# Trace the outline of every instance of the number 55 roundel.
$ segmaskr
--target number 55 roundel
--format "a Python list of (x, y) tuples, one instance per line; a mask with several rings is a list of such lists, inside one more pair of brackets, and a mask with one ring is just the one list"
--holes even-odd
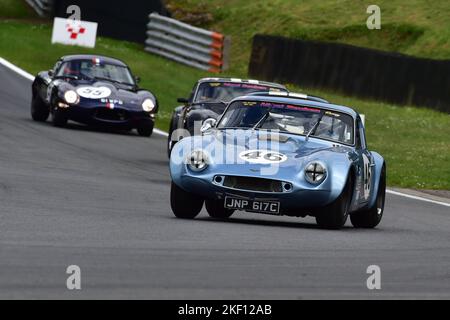
[(109, 88), (105, 87), (83, 87), (78, 89), (77, 88), (77, 93), (82, 97), (90, 99), (100, 99), (109, 97), (111, 95), (111, 91)]

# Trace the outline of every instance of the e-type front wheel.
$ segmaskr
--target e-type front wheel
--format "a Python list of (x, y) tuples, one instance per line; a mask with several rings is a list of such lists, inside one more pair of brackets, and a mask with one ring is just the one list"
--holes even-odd
[(375, 205), (371, 208), (367, 210), (362, 210), (351, 214), (350, 219), (353, 226), (357, 228), (375, 228), (380, 222), (382, 218), (384, 210), (385, 199), (386, 185), (386, 171), (385, 166), (383, 166), (380, 179)]
[(173, 212), (176, 217), (184, 219), (192, 219), (196, 217), (200, 212), (203, 206), (204, 200), (197, 196), (182, 189), (172, 182), (171, 185), (171, 192), (170, 197), (171, 207)]
[(44, 122), (48, 119), (50, 111), (49, 112), (49, 107), (43, 102), (37, 94), (33, 94), (32, 100), (31, 103), (31, 115), (33, 120), (35, 121)]
[(150, 137), (152, 135), (154, 126), (152, 123), (151, 125), (143, 126), (137, 128), (137, 131), (140, 136), (146, 137)]
[(52, 115), (52, 122), (55, 127), (65, 127), (68, 121), (67, 115), (65, 110), (58, 108), (55, 110), (53, 110)]
[(341, 194), (334, 202), (327, 206), (319, 210), (316, 215), (316, 221), (319, 226), (328, 229), (339, 229), (344, 226), (345, 222), (347, 221), (348, 215), (352, 194), (352, 180), (350, 174), (347, 182)]

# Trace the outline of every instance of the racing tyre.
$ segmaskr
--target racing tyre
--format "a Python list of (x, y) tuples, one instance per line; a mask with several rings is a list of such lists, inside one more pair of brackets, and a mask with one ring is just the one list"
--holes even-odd
[(44, 122), (48, 119), (49, 115), (49, 109), (37, 94), (33, 94), (32, 100), (31, 103), (31, 115), (33, 120), (35, 121)]
[(210, 217), (218, 219), (226, 219), (230, 217), (234, 212), (234, 210), (224, 208), (224, 201), (222, 200), (206, 200), (205, 202), (205, 206), (208, 213)]
[(185, 191), (172, 182), (171, 187), (171, 191), (170, 198), (172, 211), (177, 218), (188, 219), (192, 219), (196, 217), (200, 212), (203, 206), (203, 199), (195, 195)]
[(65, 111), (58, 108), (52, 112), (52, 122), (55, 127), (65, 127), (68, 121), (68, 119)]
[(350, 219), (353, 226), (357, 228), (375, 228), (380, 222), (382, 218), (384, 210), (385, 199), (386, 185), (386, 173), (385, 166), (383, 166), (380, 179), (379, 187), (375, 204), (371, 209), (356, 212), (350, 215)]
[(352, 180), (350, 176), (349, 177), (346, 184), (341, 194), (334, 202), (327, 206), (319, 210), (319, 211), (316, 215), (316, 221), (319, 226), (323, 228), (330, 229), (340, 229), (345, 223), (347, 221), (349, 208), (351, 200), (352, 194)]
[(151, 125), (139, 127), (137, 129), (138, 134), (141, 136), (145, 137), (149, 137), (151, 136), (153, 132), (154, 124), (152, 123)]

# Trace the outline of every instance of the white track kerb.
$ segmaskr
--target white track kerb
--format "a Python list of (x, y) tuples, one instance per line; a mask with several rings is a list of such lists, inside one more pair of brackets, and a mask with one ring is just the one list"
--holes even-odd
[[(393, 195), (400, 196), (416, 200), (427, 202), (444, 206), (450, 207), (450, 203), (447, 203), (433, 200), (422, 197), (407, 194), (387, 189), (386, 192)], [(0, 64), (1, 64), (25, 78), (31, 81), (35, 80), (34, 79), (34, 76), (24, 70), (13, 64), (1, 57), (0, 58)], [(155, 128), (153, 132), (162, 136), (168, 136), (168, 133), (161, 130)]]

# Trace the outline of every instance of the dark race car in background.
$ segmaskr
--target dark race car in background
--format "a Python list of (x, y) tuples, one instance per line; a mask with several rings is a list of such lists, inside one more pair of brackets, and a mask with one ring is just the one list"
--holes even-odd
[(34, 121), (46, 121), (50, 114), (54, 126), (63, 127), (70, 120), (88, 125), (99, 126), (123, 130), (137, 129), (140, 136), (150, 136), (153, 131), (155, 116), (158, 110), (157, 98), (149, 91), (139, 88), (137, 84), (139, 79), (133, 76), (128, 66), (120, 60), (101, 56), (87, 55), (69, 55), (59, 59), (52, 70), (39, 72), (32, 85), (32, 93), (31, 114)]
[(202, 78), (194, 86), (189, 99), (179, 98), (178, 102), (184, 104), (177, 107), (173, 112), (170, 124), (168, 143), (168, 153), (169, 157), (174, 144), (184, 137), (199, 134), (194, 129), (194, 123), (201, 124), (208, 119), (217, 119), (223, 112), (228, 102), (239, 96), (241, 96), (256, 92), (288, 92), (285, 86), (279, 84), (259, 81), (257, 80), (247, 80), (228, 78)]

